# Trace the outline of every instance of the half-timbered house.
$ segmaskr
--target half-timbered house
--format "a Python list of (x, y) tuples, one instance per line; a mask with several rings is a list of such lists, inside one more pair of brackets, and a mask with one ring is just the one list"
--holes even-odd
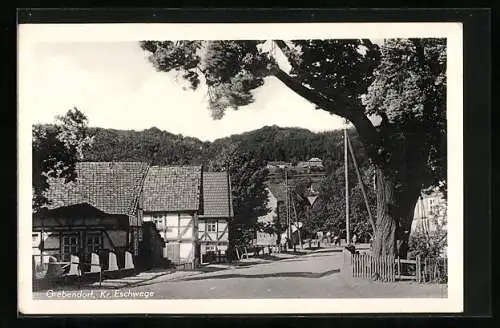
[(163, 241), (163, 256), (176, 264), (185, 263), (196, 263), (198, 256), (196, 249), (198, 236), (197, 231), (197, 224), (200, 207), (201, 183), (202, 170), (200, 166), (151, 166), (144, 182), (144, 221), (154, 223)]
[(142, 211), (142, 203), (141, 190), (148, 168), (148, 164), (137, 162), (81, 162), (76, 165), (77, 181), (66, 183), (61, 179), (49, 179), (49, 188), (46, 195), (50, 203), (33, 215), (33, 249), (41, 256), (35, 256), (38, 263), (45, 263), (50, 256), (59, 261), (69, 261), (71, 254), (80, 256), (82, 262), (89, 262), (91, 253), (114, 252), (118, 255), (128, 251), (137, 256), (139, 252), (139, 243), (141, 239)]
[(227, 250), (229, 242), (229, 224), (232, 217), (234, 216), (232, 202), (230, 178), (228, 172), (203, 172), (202, 179), (202, 206), (199, 217), (198, 226), (198, 236), (201, 260), (204, 262), (216, 260), (220, 255), (224, 255)]

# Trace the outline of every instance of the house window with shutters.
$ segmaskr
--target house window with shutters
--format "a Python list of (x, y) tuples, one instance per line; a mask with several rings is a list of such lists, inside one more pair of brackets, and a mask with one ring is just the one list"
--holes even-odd
[(79, 242), (79, 235), (76, 233), (72, 234), (64, 234), (62, 238), (62, 242), (63, 260), (65, 261), (69, 261), (71, 255), (76, 255), (78, 254)]

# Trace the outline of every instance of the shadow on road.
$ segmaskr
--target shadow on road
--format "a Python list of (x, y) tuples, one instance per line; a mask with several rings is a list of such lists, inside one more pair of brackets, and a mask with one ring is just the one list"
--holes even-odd
[(319, 273), (311, 272), (286, 272), (280, 273), (258, 274), (247, 274), (249, 275), (235, 273), (218, 275), (206, 277), (189, 277), (177, 280), (180, 281), (192, 281), (199, 280), (220, 279), (243, 278), (256, 279), (278, 277), (291, 277), (314, 278), (321, 278), (335, 273), (339, 273), (341, 269), (336, 269), (323, 272)]

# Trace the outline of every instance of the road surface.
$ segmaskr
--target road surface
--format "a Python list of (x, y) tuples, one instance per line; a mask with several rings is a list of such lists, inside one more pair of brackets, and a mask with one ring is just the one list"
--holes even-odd
[[(111, 299), (124, 297), (120, 292), (137, 293), (147, 294), (149, 298), (160, 299), (191, 299), (200, 298), (205, 299), (226, 298), (383, 298), (387, 297), (438, 298), (447, 297), (447, 286), (434, 284), (420, 284), (409, 282), (383, 283), (351, 278), (341, 272), (343, 255), (340, 248), (336, 250), (328, 250), (290, 258), (269, 257), (265, 260), (249, 259), (237, 266), (229, 268), (212, 268), (213, 272), (178, 272), (174, 274), (164, 274), (146, 273), (124, 279), (120, 281), (106, 281), (100, 288), (96, 285), (88, 290), (105, 290), (102, 294)], [(34, 292), (34, 299), (59, 299), (53, 295), (47, 296), (46, 292)], [(112, 285), (118, 282), (122, 285)], [(101, 296), (93, 294), (94, 298)], [(81, 296), (76, 295), (73, 299)]]

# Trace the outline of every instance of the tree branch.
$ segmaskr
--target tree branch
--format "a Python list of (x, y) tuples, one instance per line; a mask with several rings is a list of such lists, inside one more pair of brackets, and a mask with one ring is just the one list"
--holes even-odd
[(290, 60), (290, 58), (287, 53), (291, 50), (286, 43), (282, 40), (272, 40), (282, 51), (286, 57)]
[[(377, 164), (383, 157), (379, 150), (381, 141), (378, 132), (366, 115), (363, 108), (354, 108), (351, 101), (341, 94), (333, 94), (329, 91), (329, 98), (317, 91), (304, 87), (303, 84), (280, 69), (279, 68), (275, 76), (287, 86), (298, 94), (325, 110), (331, 113), (347, 119), (354, 125), (362, 141), (369, 156)], [(282, 40), (273, 40), (290, 62), (293, 59), (289, 57), (290, 47)], [(333, 100), (330, 96), (334, 96)], [(370, 42), (369, 40), (362, 40)]]
[(383, 157), (380, 156), (379, 149), (381, 140), (378, 132), (372, 123), (365, 114), (362, 108), (353, 108), (344, 103), (332, 100), (315, 90), (307, 88), (295, 78), (289, 75), (279, 68), (278, 67), (274, 74), (275, 77), (296, 93), (324, 110), (347, 119), (354, 125), (370, 158), (376, 163)]
[(292, 77), (281, 69), (277, 68), (273, 75), (293, 91), (323, 109), (332, 113), (340, 116), (345, 117), (345, 109), (338, 106), (334, 107), (335, 103), (331, 100), (320, 93), (312, 89), (306, 87), (301, 83), (296, 78)]

